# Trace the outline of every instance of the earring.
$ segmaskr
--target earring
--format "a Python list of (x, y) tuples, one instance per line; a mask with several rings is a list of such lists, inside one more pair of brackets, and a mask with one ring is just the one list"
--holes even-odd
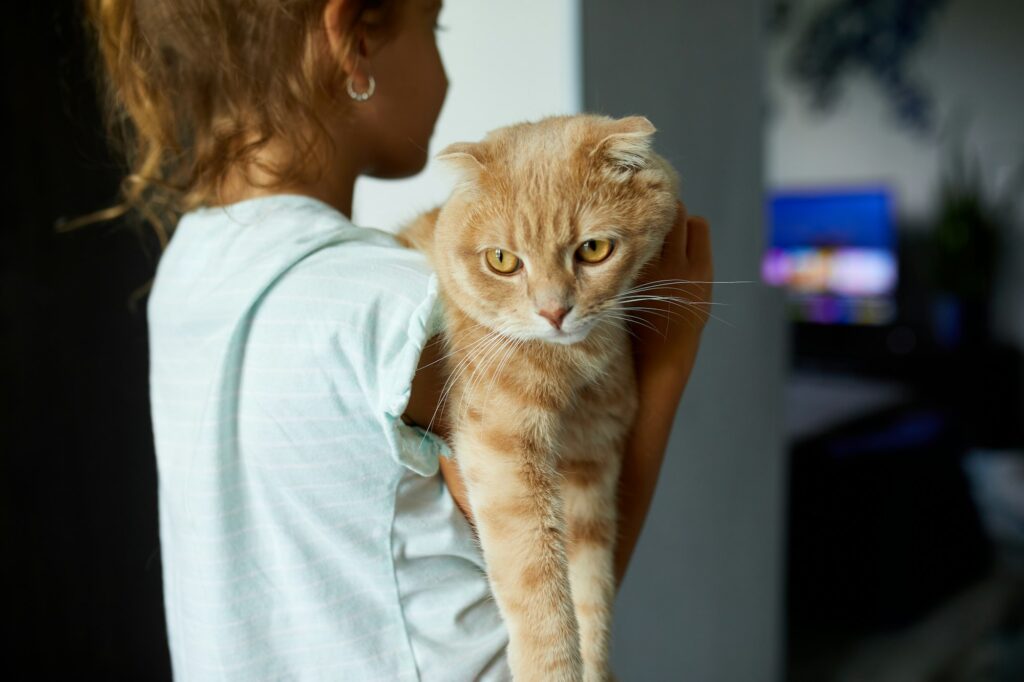
[(375, 80), (373, 76), (369, 76), (367, 90), (361, 93), (355, 91), (353, 84), (352, 76), (350, 74), (346, 80), (346, 90), (351, 99), (361, 102), (368, 100), (375, 93)]

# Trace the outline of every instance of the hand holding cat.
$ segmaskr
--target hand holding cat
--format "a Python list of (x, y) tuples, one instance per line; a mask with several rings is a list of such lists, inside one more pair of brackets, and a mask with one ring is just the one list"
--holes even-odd
[(632, 325), (639, 409), (622, 464), (619, 488), (619, 540), (616, 546), (615, 575), (617, 585), (623, 580), (651, 503), (678, 406), (696, 360), (701, 334), (708, 315), (713, 273), (709, 224), (704, 218), (688, 216), (684, 205), (680, 201), (675, 225), (666, 238), (661, 253), (641, 275), (643, 293), (664, 298), (636, 301), (637, 308), (655, 308), (636, 312), (644, 314), (643, 322)]
[(636, 293), (634, 304), (642, 321), (633, 325), (631, 329), (634, 335), (634, 352), (638, 374), (642, 380), (644, 375), (653, 372), (660, 373), (683, 367), (689, 368), (695, 358), (702, 330), (708, 317), (712, 290), (713, 268), (709, 224), (703, 217), (689, 217), (683, 203), (679, 201), (676, 222), (666, 238), (660, 255), (648, 265), (634, 289)]

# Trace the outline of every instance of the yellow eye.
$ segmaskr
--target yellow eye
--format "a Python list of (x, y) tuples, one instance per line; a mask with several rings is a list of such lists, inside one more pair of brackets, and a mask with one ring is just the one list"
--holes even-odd
[(498, 248), (488, 249), (485, 253), (485, 258), (487, 263), (492, 270), (500, 274), (511, 274), (518, 270), (521, 264), (520, 258), (511, 253)]
[(577, 258), (584, 262), (593, 264), (601, 262), (608, 258), (611, 253), (613, 248), (613, 244), (610, 240), (602, 239), (590, 239), (585, 242), (577, 249), (576, 254)]

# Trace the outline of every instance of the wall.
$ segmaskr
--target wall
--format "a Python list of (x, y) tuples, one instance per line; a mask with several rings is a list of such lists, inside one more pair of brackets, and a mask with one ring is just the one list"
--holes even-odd
[(548, 115), (580, 112), (581, 98), (579, 0), (446, 0), (439, 22), (444, 28), (437, 37), (451, 85), (430, 146), (431, 158), (425, 171), (414, 178), (392, 182), (361, 177), (357, 184), (353, 210), (355, 223), (394, 231), (415, 215), (444, 201), (451, 189), (452, 175), (431, 157), (452, 142), (479, 139), (492, 128), (526, 120), (534, 120)]
[[(651, 514), (618, 601), (613, 656), (615, 668), (625, 679), (760, 682), (781, 678), (784, 467), (781, 402), (784, 350), (783, 314), (778, 293), (758, 284), (717, 286), (715, 299), (728, 304), (714, 310), (724, 321), (712, 321), (706, 330), (698, 364), (678, 415)], [(762, 1), (752, 0), (618, 2), (614, 0), (587, 0), (584, 6), (584, 101), (586, 108), (615, 115), (645, 113), (659, 129), (656, 145), (682, 172), (684, 198), (692, 212), (708, 216), (712, 225), (717, 280), (757, 280), (762, 246)]]

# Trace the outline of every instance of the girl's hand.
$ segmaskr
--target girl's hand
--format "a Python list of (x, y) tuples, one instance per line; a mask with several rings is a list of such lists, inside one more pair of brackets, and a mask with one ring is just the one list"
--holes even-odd
[(619, 538), (615, 552), (615, 572), (617, 584), (621, 583), (638, 540), (654, 493), (677, 408), (695, 362), (701, 334), (708, 315), (713, 274), (709, 227), (703, 218), (688, 218), (684, 206), (679, 203), (676, 223), (666, 239), (660, 256), (651, 264), (631, 297), (624, 298), (633, 305), (634, 360), (637, 373), (638, 414), (626, 446), (619, 483)]
[[(447, 412), (438, 407), (449, 376), (444, 361), (444, 351), (442, 337), (436, 336), (427, 342), (422, 352), (417, 371), (412, 380), (411, 393), (403, 418), (406, 423), (413, 424), (432, 431), (450, 443), (451, 430)], [(445, 457), (440, 457), (439, 461), (441, 473), (452, 498), (472, 527), (474, 521), (468, 501), (467, 493), (456, 463)]]
[(708, 317), (712, 292), (713, 266), (708, 222), (702, 217), (688, 217), (685, 206), (679, 201), (676, 223), (665, 239), (661, 253), (643, 272), (632, 294), (624, 298), (633, 308), (630, 315), (636, 318), (631, 328), (634, 338), (634, 353), (637, 371), (641, 379), (649, 373), (671, 372), (673, 368), (688, 367), (696, 355), (701, 333)]

